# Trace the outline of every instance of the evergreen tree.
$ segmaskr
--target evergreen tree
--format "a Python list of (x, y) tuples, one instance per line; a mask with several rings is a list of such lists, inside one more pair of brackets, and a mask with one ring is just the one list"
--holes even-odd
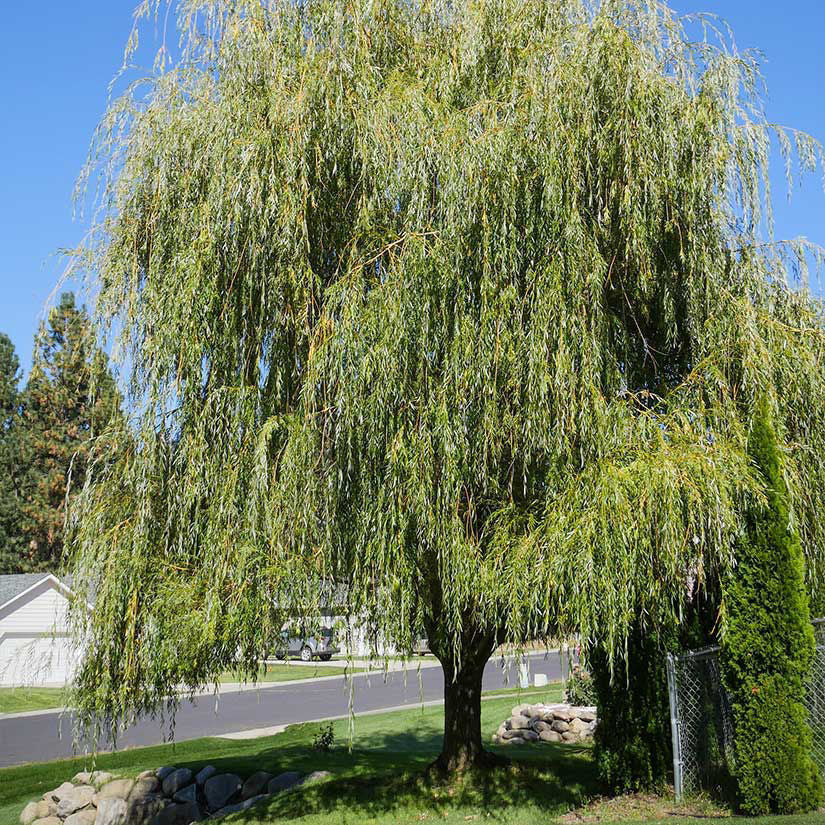
[(21, 377), (20, 364), (12, 342), (6, 334), (0, 334), (0, 573), (23, 572), (26, 568), (21, 531), (20, 485), (22, 468), (20, 445), (21, 429), (21, 395), (19, 386)]
[(67, 484), (82, 486), (85, 475), (89, 439), (98, 434), (120, 408), (120, 396), (108, 366), (108, 357), (97, 347), (86, 308), (77, 306), (73, 293), (64, 293), (35, 336), (32, 368), (24, 395), (22, 448), (27, 469), (22, 484), (22, 533), (25, 539), (25, 566), (30, 569), (53, 570), (61, 564)]
[(789, 525), (790, 515), (787, 490), (783, 478), (780, 451), (766, 405), (761, 406), (755, 418), (749, 440), (749, 453), (764, 484), (765, 503), (751, 507), (746, 518), (746, 529), (737, 546), (737, 566), (731, 574), (724, 592), (725, 630), (720, 650), (723, 678), (731, 697), (735, 736), (735, 774), (742, 811), (749, 814), (792, 813), (817, 809), (822, 797), (822, 784), (811, 754), (812, 739), (804, 703), (804, 683), (810, 671), (815, 646), (805, 582), (804, 560), (799, 541)]

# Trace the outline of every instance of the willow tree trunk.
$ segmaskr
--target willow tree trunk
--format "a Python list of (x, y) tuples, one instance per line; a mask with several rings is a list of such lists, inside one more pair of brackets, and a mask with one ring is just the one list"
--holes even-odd
[(433, 767), (441, 773), (456, 773), (479, 767), (487, 767), (502, 761), (483, 748), (481, 732), (481, 699), (483, 670), (494, 648), (494, 635), (474, 632), (462, 638), (461, 658), (457, 659), (451, 645), (447, 643), (430, 642), (431, 649), (441, 663), (444, 674), (444, 732), (442, 750)]

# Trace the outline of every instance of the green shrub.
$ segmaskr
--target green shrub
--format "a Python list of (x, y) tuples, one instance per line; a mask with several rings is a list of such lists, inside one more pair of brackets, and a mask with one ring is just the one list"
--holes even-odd
[(575, 664), (571, 670), (570, 675), (565, 684), (565, 700), (570, 704), (574, 706), (583, 707), (595, 706), (597, 702), (595, 687), (591, 674), (579, 664)]
[(599, 721), (596, 729), (594, 754), (600, 779), (610, 793), (620, 793), (659, 789), (665, 784), (672, 769), (672, 748), (666, 668), (666, 654), (673, 645), (671, 634), (661, 631), (657, 633), (645, 632), (635, 627), (628, 640), (626, 661), (615, 660), (612, 677), (607, 655), (595, 648), (588, 656), (599, 711)]
[(737, 566), (724, 588), (724, 632), (721, 648), (722, 677), (731, 699), (734, 721), (734, 773), (740, 810), (749, 814), (792, 813), (815, 810), (822, 800), (822, 783), (811, 757), (811, 737), (804, 700), (804, 683), (814, 655), (814, 640), (804, 576), (804, 560), (798, 540), (789, 528), (789, 508), (776, 437), (767, 411), (763, 406), (756, 416), (749, 441), (750, 456), (765, 485), (766, 506), (753, 506), (747, 515), (746, 528), (736, 547)]

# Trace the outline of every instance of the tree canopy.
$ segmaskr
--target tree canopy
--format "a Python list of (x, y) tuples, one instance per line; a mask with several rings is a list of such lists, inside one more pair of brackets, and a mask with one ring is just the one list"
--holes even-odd
[(661, 2), (637, 0), (307, 0), (188, 0), (180, 4), (181, 57), (116, 98), (97, 133), (88, 174), (102, 174), (99, 223), (81, 257), (99, 291), (96, 313), (129, 374), (135, 423), (112, 428), (101, 440), (72, 524), (76, 571), (98, 594), (93, 616), (77, 615), (92, 642), (78, 681), (81, 710), (115, 722), (160, 705), (176, 684), (201, 685), (238, 660), (252, 672), (287, 613), (316, 611), (320, 580), (345, 585), (349, 608), (404, 648), (423, 625), (452, 673), (500, 642), (577, 631), (620, 656), (630, 628), (681, 616), (693, 583), (717, 580), (730, 566), (747, 503), (764, 495), (746, 450), (755, 397), (767, 395), (786, 459), (789, 506), (816, 587), (825, 527), (817, 513), (825, 488), (825, 399), (822, 310), (807, 292), (802, 247), (771, 243), (768, 159), (773, 138), (803, 172), (822, 164), (819, 143), (770, 125), (761, 108), (759, 66), (708, 19), (681, 20)]

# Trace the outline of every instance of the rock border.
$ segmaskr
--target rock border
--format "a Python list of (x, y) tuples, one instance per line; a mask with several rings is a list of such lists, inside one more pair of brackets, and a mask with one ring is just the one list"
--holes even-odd
[(519, 745), (531, 742), (566, 743), (570, 744), (591, 742), (598, 722), (596, 707), (576, 707), (569, 704), (522, 704), (514, 707), (511, 712), (511, 717), (501, 724), (492, 738), (493, 743), (503, 745)]

